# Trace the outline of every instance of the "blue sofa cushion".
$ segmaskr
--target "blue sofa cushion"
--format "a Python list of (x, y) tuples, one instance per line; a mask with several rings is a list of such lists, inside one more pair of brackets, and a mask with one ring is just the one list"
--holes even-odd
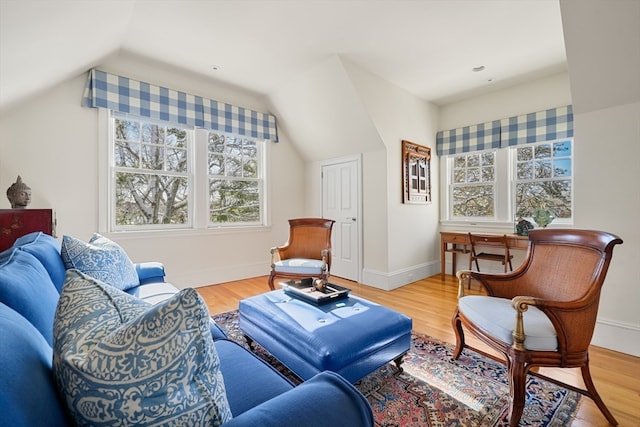
[(29, 321), (15, 311), (0, 302), (0, 328), (2, 335), (0, 342), (0, 384), (4, 385), (0, 393), (0, 426), (27, 427), (45, 424), (50, 427), (67, 426), (67, 423), (55, 385), (51, 369), (52, 351), (50, 346), (42, 336)]
[(89, 276), (122, 290), (126, 290), (138, 286), (140, 282), (134, 265), (122, 248), (116, 243), (98, 233), (94, 233), (91, 239), (87, 242), (65, 235), (62, 240), (61, 256), (66, 268), (79, 270)]
[(13, 247), (17, 247), (35, 256), (43, 265), (49, 274), (54, 285), (59, 293), (66, 276), (66, 270), (60, 255), (61, 249), (61, 243), (55, 238), (42, 232), (33, 232), (19, 238), (14, 242)]
[[(293, 388), (293, 384), (260, 358), (234, 342), (226, 339), (217, 339), (215, 343), (216, 349), (220, 357), (222, 373), (224, 377), (228, 401), (234, 417), (239, 415)], [(250, 372), (251, 382), (251, 392), (247, 392), (247, 376)]]
[(54, 372), (69, 411), (79, 425), (105, 426), (110, 425), (162, 425), (217, 426), (231, 419), (219, 359), (211, 337), (208, 311), (204, 302), (194, 289), (185, 289), (165, 301), (155, 305), (149, 305), (126, 293), (73, 270), (69, 270), (61, 294), (54, 325)]
[(11, 251), (3, 252), (0, 267), (0, 301), (16, 311), (32, 323), (50, 345), (52, 344), (53, 334), (53, 319), (59, 295), (48, 273), (40, 262), (32, 255), (14, 247)]

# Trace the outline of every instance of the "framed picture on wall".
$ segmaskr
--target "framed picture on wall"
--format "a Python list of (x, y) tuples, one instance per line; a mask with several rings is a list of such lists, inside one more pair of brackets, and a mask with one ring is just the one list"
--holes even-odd
[(402, 160), (403, 182), (403, 203), (410, 204), (426, 204), (432, 202), (431, 191), (430, 166), (431, 152), (430, 148), (406, 140), (402, 140)]

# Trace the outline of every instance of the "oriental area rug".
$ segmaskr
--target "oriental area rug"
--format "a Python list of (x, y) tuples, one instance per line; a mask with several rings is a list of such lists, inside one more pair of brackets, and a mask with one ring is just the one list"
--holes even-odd
[[(507, 426), (508, 398), (509, 394), (505, 366), (466, 348), (458, 360), (452, 360), (453, 345), (413, 332), (412, 344), (403, 364), (404, 370), (401, 374), (391, 362), (355, 383), (355, 387), (367, 398), (374, 412), (377, 427)], [(538, 378), (529, 376), (525, 409), (519, 426), (565, 426), (571, 424), (580, 402), (581, 395)], [(246, 347), (247, 345), (239, 328), (237, 310), (212, 316), (214, 320), (225, 330), (229, 338)], [(259, 345), (255, 344), (254, 352), (296, 383), (301, 381)]]

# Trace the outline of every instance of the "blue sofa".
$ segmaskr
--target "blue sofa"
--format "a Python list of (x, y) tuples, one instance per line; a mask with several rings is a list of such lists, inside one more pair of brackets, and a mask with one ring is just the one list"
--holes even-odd
[[(12, 248), (0, 253), (0, 372), (0, 426), (65, 426), (72, 423), (54, 379), (52, 364), (53, 319), (66, 272), (60, 253), (61, 245), (57, 239), (42, 233), (31, 233), (18, 239)], [(223, 425), (236, 426), (372, 426), (373, 418), (371, 408), (365, 398), (348, 382), (336, 373), (323, 372), (296, 387), (278, 372), (241, 346), (229, 340), (221, 329), (211, 320), (211, 331), (218, 356), (229, 405), (233, 418)], [(142, 263), (134, 265), (141, 285), (127, 291), (152, 304), (165, 300), (179, 291), (165, 280), (164, 269), (161, 263)]]

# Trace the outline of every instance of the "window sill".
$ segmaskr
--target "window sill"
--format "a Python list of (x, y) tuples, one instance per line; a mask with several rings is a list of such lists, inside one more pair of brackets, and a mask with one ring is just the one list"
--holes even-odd
[(156, 230), (129, 230), (109, 232), (101, 232), (99, 233), (108, 238), (116, 238), (123, 241), (150, 238), (154, 239), (157, 238), (196, 237), (218, 235), (241, 234), (247, 233), (268, 232), (272, 229), (270, 225), (264, 226), (260, 225), (258, 226), (233, 226), (209, 228), (176, 229)]

